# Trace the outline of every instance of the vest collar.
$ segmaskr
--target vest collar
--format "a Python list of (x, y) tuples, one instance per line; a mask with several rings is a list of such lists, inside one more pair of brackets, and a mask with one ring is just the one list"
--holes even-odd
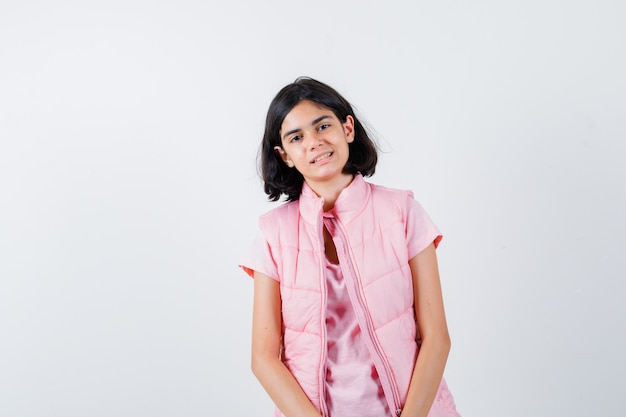
[[(344, 223), (348, 223), (360, 214), (365, 207), (369, 199), (371, 192), (370, 186), (363, 178), (361, 174), (357, 173), (350, 184), (341, 191), (333, 208), (326, 213), (340, 220)], [(299, 208), (301, 215), (305, 221), (315, 224), (318, 222), (322, 213), (324, 200), (320, 197), (304, 182), (301, 194), (299, 200)]]

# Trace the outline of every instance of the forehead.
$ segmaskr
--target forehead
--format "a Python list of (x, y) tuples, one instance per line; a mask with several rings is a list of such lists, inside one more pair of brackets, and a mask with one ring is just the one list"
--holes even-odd
[(336, 118), (334, 112), (330, 109), (315, 102), (308, 100), (303, 100), (293, 107), (285, 117), (281, 125), (281, 132), (288, 131), (286, 130), (300, 129), (307, 127), (317, 119), (322, 116), (329, 116)]

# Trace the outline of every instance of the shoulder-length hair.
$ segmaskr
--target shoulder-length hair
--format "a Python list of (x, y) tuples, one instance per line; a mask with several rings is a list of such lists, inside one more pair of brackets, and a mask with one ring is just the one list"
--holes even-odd
[(285, 193), (287, 202), (298, 200), (302, 189), (304, 178), (296, 169), (287, 166), (276, 151), (275, 146), (282, 146), (280, 135), (281, 126), (288, 113), (299, 103), (304, 100), (309, 100), (331, 110), (343, 124), (349, 114), (354, 120), (354, 139), (349, 145), (349, 158), (342, 172), (353, 174), (359, 173), (366, 177), (374, 174), (378, 158), (376, 145), (365, 128), (356, 116), (350, 103), (330, 86), (308, 77), (299, 77), (296, 81), (282, 88), (272, 101), (269, 107), (260, 152), (261, 175), (264, 182), (264, 190), (270, 201), (276, 201)]

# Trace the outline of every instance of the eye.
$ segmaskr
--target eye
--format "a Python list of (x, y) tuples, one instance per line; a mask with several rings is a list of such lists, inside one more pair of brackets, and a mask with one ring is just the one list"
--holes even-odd
[(296, 135), (292, 136), (289, 140), (289, 142), (294, 143), (292, 142), (296, 142), (301, 139), (301, 135)]
[(329, 123), (325, 123), (318, 126), (318, 131), (321, 131), (326, 129), (330, 127), (330, 124)]

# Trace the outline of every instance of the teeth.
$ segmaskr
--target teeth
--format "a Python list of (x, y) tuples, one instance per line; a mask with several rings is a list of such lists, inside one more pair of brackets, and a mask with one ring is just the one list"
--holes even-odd
[(328, 157), (332, 154), (330, 152), (320, 156), (314, 160), (314, 162), (318, 162), (318, 161)]

